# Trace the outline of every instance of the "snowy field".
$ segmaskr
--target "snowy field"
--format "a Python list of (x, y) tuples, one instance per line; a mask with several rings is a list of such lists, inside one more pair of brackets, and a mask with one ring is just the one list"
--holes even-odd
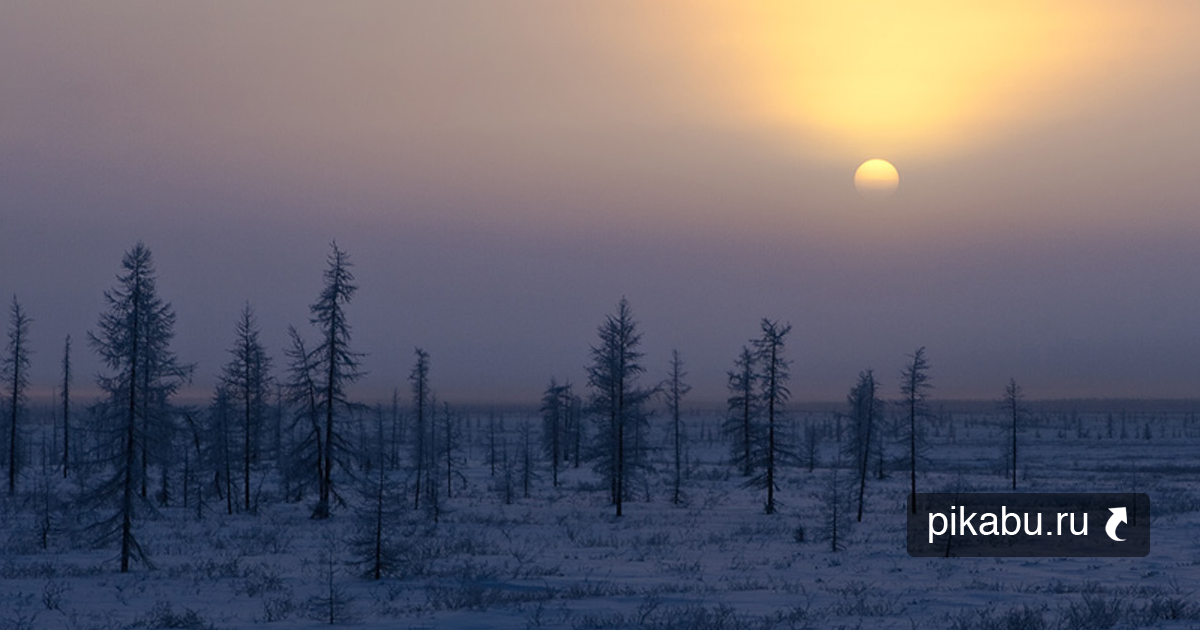
[[(863, 523), (853, 523), (853, 493), (832, 483), (837, 435), (832, 413), (791, 413), (790, 432), (801, 443), (806, 422), (819, 427), (818, 461), (812, 473), (805, 464), (783, 469), (779, 514), (763, 514), (763, 491), (748, 489), (730, 465), (718, 414), (689, 414), (685, 501), (671, 505), (667, 448), (655, 452), (656, 470), (643, 496), (618, 519), (591, 467), (566, 468), (556, 489), (539, 450), (529, 498), (524, 497), (522, 470), (512, 471), (513, 503), (505, 504), (503, 467), (492, 476), (484, 417), (463, 420), (465, 479), (456, 479), (437, 522), (404, 501), (388, 528), (400, 543), (396, 575), (376, 581), (364, 578), (350, 543), (360, 525), (351, 506), (324, 521), (311, 520), (309, 503), (285, 503), (271, 496), (276, 483), (265, 466), (259, 514), (225, 514), (224, 504), (210, 502), (199, 520), (193, 507), (168, 507), (138, 525), (140, 539), (156, 566), (118, 574), (114, 548), (93, 549), (79, 527), (90, 515), (56, 516), (43, 550), (38, 492), (5, 502), (0, 516), (0, 628), (177, 628), (316, 627), (333, 623), (360, 628), (932, 628), (971, 629), (1200, 628), (1200, 423), (1185, 414), (1043, 414), (1021, 434), (1020, 491), (1147, 492), (1154, 505), (1151, 554), (1145, 558), (911, 558), (906, 554), (904, 501), (909, 481), (899, 445), (892, 443), (885, 479), (868, 479)], [(928, 429), (926, 457), (918, 479), (920, 491), (1005, 491), (1004, 429), (995, 414), (943, 413)], [(502, 437), (516, 453), (520, 426), (526, 420), (536, 436), (539, 420), (508, 414)], [(828, 537), (832, 495), (842, 513), (840, 550), (834, 550)], [(652, 442), (666, 444), (664, 420), (658, 416)], [(57, 484), (56, 493), (75, 494), (76, 482)], [(404, 472), (389, 473), (392, 484), (408, 486)], [(839, 485), (854, 474), (846, 467), (838, 472)]]

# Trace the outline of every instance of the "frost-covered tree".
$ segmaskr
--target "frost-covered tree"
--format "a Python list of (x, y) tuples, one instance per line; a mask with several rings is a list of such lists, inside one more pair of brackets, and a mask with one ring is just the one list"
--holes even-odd
[[(927, 417), (929, 413), (926, 404), (928, 393), (932, 386), (928, 373), (929, 365), (925, 355), (925, 349), (922, 345), (910, 357), (910, 361), (902, 371), (900, 385), (902, 396), (901, 402), (907, 422), (906, 432), (910, 469), (910, 492), (916, 495), (916, 472), (921, 442), (919, 422)], [(912, 503), (913, 514), (916, 509), (915, 499)]]
[(758, 440), (758, 376), (756, 371), (755, 356), (748, 345), (743, 347), (735, 362), (735, 368), (728, 372), (728, 387), (730, 395), (727, 400), (728, 415), (723, 425), (723, 432), (731, 441), (732, 463), (739, 468), (742, 476), (749, 477), (754, 473), (754, 459), (753, 450)]
[(114, 454), (109, 463), (112, 472), (91, 495), (98, 504), (113, 504), (113, 514), (96, 525), (102, 541), (118, 541), (120, 546), (120, 571), (128, 572), (131, 560), (149, 563), (133, 532), (135, 520), (142, 511), (137, 495), (139, 484), (145, 497), (146, 464), (150, 457), (148, 451), (161, 444), (162, 437), (171, 426), (170, 398), (190, 376), (193, 367), (179, 362), (170, 346), (174, 333), (175, 314), (171, 305), (158, 296), (152, 254), (140, 241), (123, 258), (117, 286), (103, 294), (108, 310), (101, 315), (97, 330), (89, 332), (89, 341), (110, 373), (97, 376), (97, 383), (106, 397), (101, 407), (110, 429), (107, 436), (113, 443), (107, 451)]
[(267, 416), (271, 380), (270, 372), (271, 360), (259, 338), (259, 330), (251, 307), (248, 302), (242, 309), (237, 325), (234, 344), (229, 350), (231, 358), (223, 370), (221, 381), (231, 405), (236, 406), (240, 424), (243, 504), (244, 511), (251, 512), (251, 465), (255, 460), (255, 454)]
[(683, 362), (678, 351), (673, 349), (669, 376), (662, 388), (666, 394), (668, 411), (672, 420), (671, 431), (671, 440), (673, 448), (673, 461), (674, 465), (672, 503), (678, 505), (681, 501), (681, 491), (683, 472), (684, 427), (681, 418), (681, 405), (683, 396), (690, 392), (691, 386), (683, 382), (688, 373), (683, 368)]
[(19, 421), (24, 412), (27, 397), (29, 360), (30, 355), (28, 333), (30, 319), (25, 313), (14, 294), (10, 309), (10, 321), (6, 353), (0, 367), (7, 387), (8, 417), (7, 483), (9, 496), (14, 494), (18, 475), (20, 453), (19, 442), (20, 438)]
[(768, 515), (776, 512), (777, 467), (786, 460), (795, 457), (784, 441), (779, 426), (785, 403), (790, 395), (788, 387), (790, 361), (783, 356), (786, 335), (791, 331), (791, 325), (781, 325), (765, 318), (761, 322), (761, 335), (753, 341), (756, 362), (759, 367), (760, 400), (764, 411), (765, 431), (765, 442), (759, 452), (756, 468), (760, 468), (764, 471), (748, 482), (751, 486), (764, 488), (767, 492), (765, 511)]
[(1017, 384), (1014, 378), (1010, 378), (1009, 382), (1006, 386), (1001, 406), (1010, 424), (1011, 441), (1008, 453), (1010, 460), (1011, 485), (1014, 491), (1017, 487), (1017, 477), (1018, 430), (1028, 413), (1023, 401), (1024, 397), (1022, 389)]
[(868, 475), (869, 460), (876, 444), (879, 440), (878, 432), (879, 416), (883, 408), (878, 396), (878, 386), (872, 370), (868, 369), (859, 373), (858, 380), (847, 396), (849, 429), (848, 434), (849, 439), (843, 444), (843, 451), (855, 468), (857, 479), (857, 520), (861, 523), (863, 511), (866, 479)]
[(316, 396), (323, 423), (321, 476), (318, 502), (313, 514), (316, 519), (329, 516), (332, 501), (342, 502), (334, 487), (333, 467), (344, 460), (348, 447), (338, 425), (339, 411), (345, 412), (352, 407), (346, 396), (345, 387), (361, 378), (360, 361), (362, 354), (350, 350), (351, 329), (344, 311), (357, 289), (348, 256), (332, 242), (324, 275), (325, 285), (317, 301), (309, 307), (312, 314), (311, 322), (320, 330), (321, 343), (313, 349), (311, 358), (316, 376), (317, 389)]
[(640, 479), (645, 460), (637, 451), (638, 445), (636, 438), (647, 422), (642, 406), (650, 392), (637, 386), (637, 377), (645, 371), (640, 362), (642, 354), (638, 349), (641, 338), (627, 300), (623, 297), (619, 302), (616, 314), (607, 316), (598, 329), (600, 343), (591, 348), (592, 363), (588, 368), (588, 383), (592, 390), (591, 407), (600, 419), (601, 428), (597, 435), (596, 462), (597, 470), (609, 483), (611, 500), (615, 507), (617, 516), (622, 516), (624, 500), (631, 495), (634, 482)]

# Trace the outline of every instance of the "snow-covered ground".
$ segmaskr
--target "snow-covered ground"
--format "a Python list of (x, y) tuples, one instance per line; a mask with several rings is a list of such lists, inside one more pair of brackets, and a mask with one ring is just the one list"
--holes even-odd
[[(905, 551), (905, 502), (909, 480), (899, 461), (889, 466), (887, 479), (867, 481), (865, 519), (842, 532), (845, 549), (833, 551), (827, 536), (827, 492), (836, 445), (829, 414), (792, 414), (793, 434), (807, 421), (824, 427), (817, 468), (789, 467), (782, 474), (779, 514), (763, 514), (763, 491), (743, 488), (743, 479), (725, 462), (729, 450), (714, 413), (688, 417), (688, 466), (683, 505), (671, 505), (666, 448), (653, 456), (659, 463), (646, 499), (626, 504), (625, 516), (615, 518), (606, 490), (590, 467), (566, 469), (556, 489), (543, 462), (530, 494), (506, 505), (489, 468), (481, 423), (471, 419), (465, 485), (458, 481), (437, 523), (404, 505), (392, 527), (402, 540), (399, 575), (376, 581), (364, 579), (348, 545), (358, 522), (349, 508), (322, 522), (309, 519), (310, 505), (265, 501), (259, 515), (225, 515), (216, 504), (198, 521), (193, 508), (171, 507), (137, 527), (156, 568), (117, 574), (113, 548), (92, 549), (72, 522), (57, 523), (46, 550), (40, 548), (35, 506), (30, 499), (3, 503), (0, 525), (0, 628), (242, 628), (263, 624), (289, 628), (328, 625), (332, 598), (334, 622), (360, 628), (919, 628), (996, 629), (1161, 627), (1200, 629), (1200, 423), (1181, 413), (1115, 419), (1105, 414), (1044, 416), (1021, 433), (1021, 491), (1147, 492), (1154, 505), (1151, 554), (1145, 558), (910, 558)], [(918, 490), (1005, 491), (1003, 429), (994, 415), (960, 413), (931, 425)], [(507, 434), (514, 440), (520, 418), (507, 418)], [(898, 443), (887, 454), (902, 457)]]

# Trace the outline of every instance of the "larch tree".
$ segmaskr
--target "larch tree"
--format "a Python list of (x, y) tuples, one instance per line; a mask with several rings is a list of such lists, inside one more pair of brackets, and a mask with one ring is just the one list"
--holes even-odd
[(420, 509), (420, 500), (423, 489), (423, 476), (433, 477), (434, 472), (428, 464), (431, 458), (432, 448), (431, 392), (429, 386), (429, 354), (421, 348), (416, 348), (415, 353), (417, 358), (409, 377), (413, 400), (413, 413), (412, 458), (415, 478), (414, 493), (414, 509)]
[(734, 369), (728, 372), (728, 387), (730, 395), (727, 400), (728, 415), (723, 425), (723, 432), (731, 441), (732, 462), (740, 471), (743, 476), (750, 477), (754, 472), (754, 450), (758, 441), (758, 375), (756, 371), (755, 355), (747, 345), (743, 347), (736, 360)]
[(150, 250), (139, 241), (123, 258), (117, 286), (103, 294), (108, 310), (101, 315), (97, 330), (88, 333), (90, 344), (99, 355), (110, 374), (97, 376), (97, 384), (107, 397), (101, 407), (111, 428), (112, 473), (91, 495), (98, 504), (116, 503), (113, 515), (95, 525), (102, 541), (118, 541), (120, 546), (120, 571), (128, 572), (131, 560), (149, 564), (148, 559), (134, 535), (134, 523), (141, 511), (137, 486), (144, 488), (148, 451), (164, 433), (163, 429), (170, 421), (169, 399), (190, 376), (193, 367), (180, 363), (170, 347), (174, 334), (175, 314), (171, 305), (158, 297), (155, 271)]
[(363, 374), (360, 369), (361, 354), (350, 350), (351, 329), (346, 317), (345, 308), (357, 290), (348, 256), (332, 242), (324, 275), (325, 285), (317, 301), (309, 307), (312, 314), (311, 322), (320, 330), (321, 343), (313, 349), (312, 361), (317, 377), (317, 403), (321, 413), (323, 425), (322, 477), (320, 481), (318, 502), (312, 516), (316, 518), (329, 517), (332, 502), (342, 502), (334, 487), (333, 468), (344, 459), (348, 446), (338, 427), (339, 410), (347, 411), (352, 407), (345, 393), (346, 386), (358, 380)]
[(311, 353), (297, 330), (289, 325), (288, 330), (290, 345), (285, 352), (288, 361), (287, 380), (284, 387), (284, 396), (293, 413), (288, 432), (291, 454), (289, 466), (285, 468), (284, 478), (287, 489), (295, 492), (294, 499), (298, 501), (306, 489), (319, 488), (324, 477), (324, 442), (317, 391), (316, 370)]
[(17, 300), (17, 296), (13, 294), (8, 323), (8, 344), (2, 368), (8, 391), (8, 494), (17, 493), (17, 477), (20, 467), (20, 416), (24, 415), (29, 386), (29, 319)]
[(579, 468), (581, 464), (582, 452), (582, 445), (585, 438), (584, 417), (582, 399), (574, 392), (574, 386), (568, 381), (562, 385), (562, 402), (564, 417), (565, 442), (563, 446), (564, 460), (570, 459), (574, 468)]
[(65, 340), (62, 364), (62, 393), (63, 440), (62, 459), (62, 473), (64, 478), (68, 477), (70, 464), (70, 416), (71, 408), (70, 397), (71, 385), (73, 381), (71, 362), (71, 338), (68, 334)]
[(487, 430), (489, 471), (489, 476), (494, 477), (496, 473), (497, 453), (496, 434), (497, 436), (497, 421), (494, 409), (489, 411)]
[(227, 515), (233, 515), (235, 503), (234, 477), (235, 461), (238, 455), (234, 452), (233, 419), (235, 412), (231, 403), (230, 388), (222, 382), (215, 387), (212, 401), (209, 408), (207, 432), (207, 454), (203, 463), (213, 470), (213, 488), (217, 496), (225, 501)]
[(259, 338), (259, 327), (248, 302), (242, 309), (236, 328), (235, 342), (229, 351), (231, 357), (220, 377), (228, 396), (230, 404), (236, 406), (240, 422), (242, 478), (243, 510), (251, 513), (251, 465), (255, 460), (256, 446), (266, 421), (271, 380), (270, 372), (271, 360)]
[(464, 459), (460, 453), (462, 438), (462, 419), (456, 414), (452, 413), (450, 405), (446, 400), (442, 402), (441, 426), (437, 428), (440, 435), (439, 455), (444, 466), (446, 482), (446, 498), (450, 500), (453, 496), (453, 483), (456, 479), (460, 481), (464, 490), (467, 482), (465, 475), (461, 471), (465, 464)]
[(786, 335), (791, 331), (791, 325), (782, 325), (765, 318), (761, 322), (761, 335), (753, 341), (756, 362), (759, 367), (760, 401), (763, 407), (766, 432), (765, 443), (760, 452), (760, 462), (764, 472), (749, 481), (750, 485), (763, 488), (768, 492), (764, 511), (769, 514), (776, 513), (777, 468), (782, 462), (793, 456), (783, 441), (779, 425), (785, 404), (791, 394), (788, 386), (790, 363), (783, 355)]
[(9, 426), (7, 464), (7, 483), (9, 496), (15, 494), (17, 477), (19, 472), (19, 460), (21, 455), (19, 421), (24, 412), (29, 381), (28, 374), (30, 359), (28, 332), (30, 321), (14, 294), (10, 309), (10, 321), (6, 354), (0, 367), (8, 390), (7, 395), (9, 406), (8, 422)]
[(1014, 491), (1017, 487), (1018, 473), (1017, 474), (1018, 430), (1028, 412), (1023, 402), (1024, 398), (1022, 388), (1018, 386), (1014, 378), (1010, 378), (1009, 382), (1006, 386), (1003, 398), (1001, 402), (1001, 407), (1009, 421), (1011, 437), (1009, 452), (1011, 467), (1011, 486)]
[(910, 361), (901, 372), (900, 388), (902, 395), (901, 401), (907, 421), (907, 435), (910, 470), (910, 491), (914, 497), (911, 502), (913, 513), (916, 513), (916, 472), (920, 441), (918, 422), (928, 416), (927, 403), (928, 392), (932, 387), (928, 373), (929, 365), (925, 355), (925, 349), (922, 345), (910, 357)]
[(681, 501), (681, 490), (683, 475), (683, 464), (684, 428), (681, 418), (681, 410), (682, 398), (691, 390), (691, 386), (683, 381), (688, 374), (683, 368), (683, 362), (678, 351), (673, 349), (669, 376), (662, 388), (666, 393), (668, 412), (672, 420), (671, 433), (671, 438), (673, 449), (673, 461), (674, 465), (672, 503), (678, 505)]
[(376, 580), (394, 572), (399, 568), (399, 543), (396, 539), (393, 525), (400, 517), (397, 507), (402, 499), (396, 491), (396, 486), (388, 481), (387, 468), (383, 463), (387, 458), (388, 449), (382, 414), (377, 414), (375, 440), (375, 459), (379, 462), (372, 474), (364, 475), (359, 484), (360, 501), (356, 511), (358, 526), (350, 544), (365, 577)]
[(849, 422), (849, 438), (843, 445), (844, 451), (854, 465), (857, 478), (857, 500), (858, 506), (857, 521), (862, 522), (866, 480), (868, 475), (869, 461), (876, 444), (880, 439), (878, 434), (879, 416), (884, 408), (878, 397), (878, 386), (872, 370), (868, 369), (859, 373), (857, 384), (851, 389), (847, 397), (848, 409), (847, 418)]
[(540, 410), (543, 424), (542, 435), (542, 447), (551, 464), (552, 485), (557, 488), (559, 484), (559, 471), (565, 450), (564, 437), (566, 432), (565, 423), (568, 413), (569, 400), (564, 400), (564, 394), (566, 386), (558, 384), (557, 380), (552, 377), (542, 396)]
[(623, 514), (623, 502), (631, 495), (633, 482), (641, 476), (639, 468), (646, 460), (634, 452), (637, 433), (646, 420), (642, 407), (650, 392), (637, 387), (637, 378), (645, 370), (640, 361), (643, 355), (638, 349), (642, 335), (637, 330), (628, 301), (624, 297), (619, 302), (616, 314), (609, 315), (598, 328), (599, 344), (591, 348), (592, 363), (588, 368), (588, 383), (592, 390), (592, 408), (599, 417), (602, 427), (597, 436), (597, 469), (609, 483), (611, 500), (619, 517)]

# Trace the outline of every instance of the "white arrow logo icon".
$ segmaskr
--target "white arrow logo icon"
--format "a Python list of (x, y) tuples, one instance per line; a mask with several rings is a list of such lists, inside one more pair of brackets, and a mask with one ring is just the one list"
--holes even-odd
[(1125, 506), (1116, 508), (1109, 508), (1112, 513), (1105, 527), (1106, 534), (1114, 541), (1123, 541), (1126, 539), (1118, 538), (1116, 534), (1116, 530), (1119, 524), (1127, 523), (1127, 514)]

